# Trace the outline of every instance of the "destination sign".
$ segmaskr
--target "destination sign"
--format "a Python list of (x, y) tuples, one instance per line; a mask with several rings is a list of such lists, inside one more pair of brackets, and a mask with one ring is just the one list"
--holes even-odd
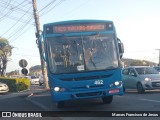
[(59, 33), (67, 32), (71, 32), (86, 31), (101, 31), (106, 29), (106, 28), (105, 24), (94, 24), (90, 25), (76, 25), (62, 26), (54, 26), (53, 28), (54, 32)]
[(88, 24), (86, 23), (84, 24), (75, 24), (59, 25), (54, 25), (46, 26), (45, 30), (46, 32), (46, 34), (61, 33), (77, 32), (86, 32), (101, 31), (109, 30), (113, 29), (113, 24), (111, 23), (88, 23)]

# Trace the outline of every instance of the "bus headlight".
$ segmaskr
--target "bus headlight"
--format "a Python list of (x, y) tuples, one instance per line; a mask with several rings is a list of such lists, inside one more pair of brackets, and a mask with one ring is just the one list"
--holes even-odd
[(55, 91), (57, 92), (61, 90), (60, 89), (59, 87), (55, 87), (54, 90)]
[(63, 92), (67, 90), (65, 88), (55, 87), (54, 90), (56, 92)]
[(122, 81), (117, 81), (108, 85), (110, 86), (108, 87), (116, 87), (114, 86), (118, 87), (122, 85)]
[(114, 84), (117, 86), (121, 85), (120, 84), (120, 82), (116, 81)]

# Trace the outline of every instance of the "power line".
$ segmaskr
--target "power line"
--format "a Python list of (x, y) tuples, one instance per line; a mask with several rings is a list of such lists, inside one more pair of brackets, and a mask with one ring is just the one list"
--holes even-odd
[(64, 0), (60, 0), (58, 3), (51, 8), (49, 10), (49, 7), (47, 11), (47, 8), (46, 10), (42, 12), (42, 10), (39, 11), (43, 13), (40, 13), (40, 17), (41, 16), (45, 15), (50, 12), (47, 12), (50, 11), (62, 3)]
[(14, 36), (19, 34), (25, 27), (29, 22), (30, 24), (30, 21), (34, 18), (31, 17), (27, 19), (30, 19), (26, 22), (28, 23), (23, 24), (18, 27), (16, 31), (15, 31), (11, 34), (9, 35), (8, 39), (9, 39)]
[(24, 1), (20, 3), (16, 6), (14, 6), (14, 8), (12, 7), (12, 11), (14, 9), (15, 10), (15, 8), (19, 9), (18, 7), (22, 5), (22, 4), (26, 2), (26, 0), (24, 0)]
[[(10, 33), (10, 35), (6, 38), (11, 39), (11, 38), (13, 39), (9, 41), (12, 43), (16, 40), (27, 31), (29, 31), (27, 30), (31, 28), (29, 26), (28, 29), (24, 30), (27, 26), (28, 25), (29, 25), (33, 18), (32, 19), (33, 15), (31, 18), (27, 18), (30, 20), (24, 21), (23, 17), (24, 18), (29, 12), (31, 7), (26, 11), (25, 12), (20, 18), (16, 18), (16, 17), (10, 15), (10, 12), (14, 12), (18, 9), (20, 9), (23, 4), (24, 6), (24, 4), (26, 0), (23, 1), (17, 5), (14, 5), (10, 3), (9, 2), (7, 6), (11, 6), (12, 9), (6, 14), (5, 13), (3, 17), (5, 18), (6, 17), (16, 20), (16, 23), (10, 27), (7, 31), (2, 34), (2, 36), (3, 36), (13, 29), (19, 22), (25, 22), (24, 24), (19, 26), (16, 30), (13, 31), (15, 32)], [(47, 10), (48, 12), (51, 9), (52, 9), (57, 6), (63, 2), (63, 0), (60, 1), (55, 5), (51, 8), (51, 6), (56, 0), (54, 0), (52, 1), (43, 7), (40, 11), (40, 13), (41, 11), (43, 16)], [(1, 1), (1, 3), (3, 2), (3, 4), (7, 3), (5, 2)], [(14, 8), (12, 7), (14, 6)], [(9, 7), (5, 7), (7, 8)], [(31, 25), (33, 25), (32, 23)], [(24, 10), (23, 11), (24, 13)]]
[(2, 19), (4, 18), (12, 13), (14, 11), (9, 11), (5, 14), (4, 15), (1, 11), (0, 13), (3, 15), (0, 19), (0, 20), (4, 20)]
[(12, 43), (15, 41), (27, 31), (32, 28), (29, 26), (28, 29), (27, 29), (20, 34), (15, 38), (13, 38), (15, 39), (9, 42)]
[(39, 13), (46, 9), (47, 8), (55, 2), (57, 0), (54, 0), (49, 3), (39, 11)]
[[(14, 36), (18, 35), (14, 40), (10, 41), (12, 43), (19, 37), (23, 34), (24, 34), (24, 32), (28, 30), (28, 29), (23, 32), (22, 31), (24, 30), (28, 23), (29, 23), (34, 19), (31, 17), (26, 24), (23, 25), (18, 28), (17, 31), (7, 38), (9, 39), (13, 37)], [(30, 27), (29, 28), (30, 30)], [(21, 32), (22, 32), (22, 33), (21, 34)]]
[[(22, 19), (23, 18), (20, 19), (14, 16), (13, 17), (14, 13), (18, 12), (19, 14), (19, 12), (27, 15), (32, 15), (32, 12), (31, 12), (27, 10), (27, 11), (20, 8), (19, 7), (23, 5), (24, 5), (26, 6), (22, 8), (27, 8), (25, 2), (26, 4), (26, 0), (22, 1), (24, 2), (18, 3), (18, 5), (15, 5), (10, 3), (9, 6), (11, 6), (6, 8), (9, 9), (8, 12), (4, 13), (5, 12), (1, 10), (0, 13), (1, 13), (0, 16), (1, 16), (0, 20), (2, 20), (2, 18), (5, 19), (3, 18), (8, 18), (12, 20), (21, 22), (26, 23), (26, 20)], [(7, 5), (5, 5), (6, 3), (2, 1), (0, 1), (0, 3), (4, 4), (4, 6), (2, 4), (1, 7), (3, 7)], [(28, 6), (31, 7), (31, 6), (32, 5)]]
[(12, 29), (16, 26), (19, 22), (28, 12), (32, 7), (32, 6), (25, 12), (27, 13), (25, 13), (18, 19), (14, 25), (10, 27), (7, 31), (2, 34), (1, 36), (3, 36)]
[(8, 7), (11, 2), (11, 0), (9, 0), (9, 2), (0, 1), (2, 2), (0, 3), (5, 2), (3, 3), (7, 4), (5, 8), (2, 10), (0, 11), (5, 11)]
[[(22, 5), (24, 6), (23, 4), (27, 1), (25, 0), (17, 5), (10, 3), (7, 8), (5, 7), (7, 9), (11, 10), (12, 11), (16, 12), (18, 11), (22, 13), (26, 12), (26, 10), (23, 9), (26, 8), (26, 5), (30, 3), (25, 4), (25, 7), (22, 7)], [(5, 5), (6, 3), (3, 2), (4, 3), (0, 2), (1, 3)], [(27, 14), (32, 14), (32, 12), (29, 13)], [(1, 7), (4, 7), (2, 4)], [(22, 7), (22, 8), (21, 7)]]
[(19, 18), (15, 17), (10, 15), (11, 16), (5, 16), (5, 17), (15, 21), (19, 20), (19, 22), (26, 23), (27, 23), (27, 20), (21, 19), (20, 21)]

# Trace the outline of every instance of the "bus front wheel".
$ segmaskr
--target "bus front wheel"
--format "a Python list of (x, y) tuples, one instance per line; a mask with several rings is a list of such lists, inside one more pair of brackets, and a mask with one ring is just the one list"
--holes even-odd
[(102, 97), (102, 100), (104, 104), (110, 104), (112, 102), (113, 98), (113, 96), (105, 96), (107, 97)]

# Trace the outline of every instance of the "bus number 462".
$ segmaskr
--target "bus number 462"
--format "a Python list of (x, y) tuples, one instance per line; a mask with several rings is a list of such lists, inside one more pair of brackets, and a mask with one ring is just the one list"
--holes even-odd
[(98, 80), (94, 81), (94, 84), (97, 85), (103, 85), (103, 80)]

